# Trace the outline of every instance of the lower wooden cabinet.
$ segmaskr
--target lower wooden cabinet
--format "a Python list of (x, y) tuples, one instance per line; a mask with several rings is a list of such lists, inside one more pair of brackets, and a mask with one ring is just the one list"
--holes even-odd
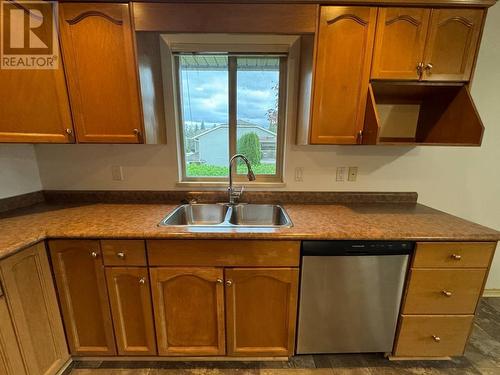
[[(5, 296), (0, 297), (0, 355), (0, 364), (1, 374), (30, 375), (47, 375), (56, 374), (69, 359), (66, 341), (44, 243), (39, 243), (12, 256), (0, 262), (1, 277)], [(12, 320), (12, 326), (9, 327), (9, 319), (6, 303)]]
[(54, 240), (49, 242), (51, 257), (68, 340), (71, 354), (78, 356), (97, 356), (116, 355), (116, 351), (104, 269), (99, 240)]
[(223, 275), (223, 268), (201, 267), (203, 268), (191, 267), (187, 268), (154, 268), (150, 270), (159, 355), (188, 356), (225, 355), (224, 298)]
[(242, 269), (225, 269), (226, 299), (227, 338), (228, 355), (236, 356), (291, 356), (294, 352), (298, 286), (298, 269), (287, 268), (283, 269), (275, 268), (242, 268)]
[(144, 267), (115, 267), (106, 269), (106, 275), (115, 333), (118, 355), (156, 355), (156, 343), (154, 329), (153, 316), (149, 283), (148, 269)]

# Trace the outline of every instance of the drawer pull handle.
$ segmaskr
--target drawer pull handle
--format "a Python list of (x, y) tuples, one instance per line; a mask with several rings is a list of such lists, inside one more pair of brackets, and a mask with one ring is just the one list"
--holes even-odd
[(144, 285), (146, 283), (146, 279), (147, 278), (143, 277), (139, 279), (139, 284)]
[(233, 283), (232, 280), (226, 280), (226, 286), (230, 287), (232, 284)]
[(458, 261), (461, 260), (462, 256), (458, 254), (453, 254), (452, 253), (451, 258)]
[(219, 284), (223, 284), (223, 279), (219, 278), (215, 280), (217, 281), (216, 282)]
[(97, 252), (93, 251), (90, 253), (90, 254), (92, 258), (97, 258), (99, 255)]
[(442, 294), (447, 297), (451, 297), (452, 296), (452, 292), (445, 290), (444, 291), (443, 289)]
[(116, 254), (118, 258), (123, 259), (125, 258), (126, 254), (123, 252), (119, 252)]
[(439, 336), (433, 335), (432, 336), (433, 340), (438, 343), (442, 340), (441, 339)]

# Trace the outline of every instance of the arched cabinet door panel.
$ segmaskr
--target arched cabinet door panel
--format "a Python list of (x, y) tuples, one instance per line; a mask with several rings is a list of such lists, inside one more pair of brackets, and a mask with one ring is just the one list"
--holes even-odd
[(151, 268), (150, 272), (158, 350), (158, 355), (177, 356), (194, 356), (225, 355), (224, 302), (223, 272), (221, 268), (202, 268), (190, 267), (188, 268)]
[(420, 79), (420, 71), (419, 64), (423, 62), (423, 57), (427, 33), (431, 10), (423, 8), (380, 8), (378, 16), (371, 79), (405, 79), (416, 80)]
[(377, 8), (361, 7), (325, 6), (320, 9), (319, 31), (316, 38), (316, 52), (313, 85), (313, 96), (310, 140), (311, 144), (356, 144), (361, 143), (370, 70), (377, 12)]
[(60, 3), (60, 22), (63, 54), (65, 61), (71, 103), (78, 142), (97, 143), (142, 143), (143, 129), (139, 95), (138, 76), (134, 51), (133, 32), (131, 28), (129, 4), (83, 3)]
[(290, 356), (294, 354), (294, 347), (297, 304), (298, 282), (298, 269), (288, 268), (237, 268), (225, 270), (227, 343), (228, 355), (235, 356)]
[(482, 28), (484, 15), (484, 10), (478, 9), (433, 9), (432, 12), (427, 42), (424, 59), (424, 80), (437, 81), (447, 80), (456, 81), (469, 81), (477, 53), (478, 45)]

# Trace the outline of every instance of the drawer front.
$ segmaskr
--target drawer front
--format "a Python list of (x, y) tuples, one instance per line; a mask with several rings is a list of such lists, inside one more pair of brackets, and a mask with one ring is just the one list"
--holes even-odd
[(417, 244), (416, 250), (413, 262), (413, 268), (421, 267), (426, 268), (443, 268), (447, 267), (454, 268), (488, 268), (496, 247), (496, 242), (445, 242), (441, 243), (437, 242), (423, 242)]
[(300, 245), (299, 241), (231, 240), (148, 240), (147, 244), (149, 264), (153, 266), (217, 266), (270, 267), (299, 267)]
[(434, 357), (457, 356), (463, 355), (465, 347), (469, 334), (474, 316), (470, 315), (463, 316), (401, 316), (399, 334), (396, 343), (394, 355), (401, 357)]
[(145, 242), (142, 240), (101, 240), (101, 247), (103, 255), (103, 261), (106, 266), (146, 266), (147, 264), (145, 246)]
[(483, 285), (486, 274), (486, 269), (412, 269), (411, 271), (409, 284), (403, 309), (403, 314), (474, 314), (476, 307)]

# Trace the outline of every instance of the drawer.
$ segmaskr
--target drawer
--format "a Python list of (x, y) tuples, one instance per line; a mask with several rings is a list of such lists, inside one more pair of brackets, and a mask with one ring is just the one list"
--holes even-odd
[(153, 266), (227, 266), (258, 267), (298, 267), (300, 256), (300, 241), (232, 240), (148, 240), (147, 244), (149, 264)]
[(419, 242), (417, 245), (412, 267), (416, 268), (420, 267), (427, 268), (442, 268), (446, 267), (457, 268), (488, 268), (496, 247), (496, 242)]
[(402, 315), (400, 322), (400, 327), (395, 347), (394, 354), (397, 357), (435, 357), (458, 356), (463, 355), (465, 347), (471, 328), (474, 316), (470, 315), (460, 316), (406, 316)]
[(474, 314), (476, 307), (483, 285), (486, 274), (486, 269), (412, 269), (409, 283), (403, 309), (403, 314)]
[(101, 246), (103, 257), (104, 265), (109, 266), (146, 266), (147, 264), (145, 246), (145, 242), (142, 240), (101, 240)]

